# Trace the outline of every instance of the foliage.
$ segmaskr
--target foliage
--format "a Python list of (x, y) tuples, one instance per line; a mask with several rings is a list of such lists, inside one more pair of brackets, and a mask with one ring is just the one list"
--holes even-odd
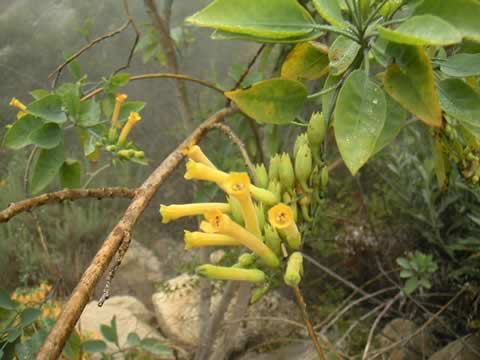
[(400, 277), (406, 280), (404, 290), (408, 295), (419, 289), (430, 289), (432, 286), (430, 279), (434, 272), (438, 271), (438, 265), (433, 260), (432, 255), (426, 255), (418, 251), (411, 253), (406, 257), (401, 257), (397, 258), (396, 263), (403, 269), (400, 273)]

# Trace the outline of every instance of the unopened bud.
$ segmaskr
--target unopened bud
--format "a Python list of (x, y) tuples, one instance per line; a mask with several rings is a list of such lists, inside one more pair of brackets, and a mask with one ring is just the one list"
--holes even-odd
[(281, 255), (281, 239), (279, 235), (275, 229), (271, 226), (267, 224), (264, 229), (264, 236), (266, 245), (277, 255)]
[(308, 139), (311, 146), (315, 149), (319, 149), (324, 140), (326, 132), (326, 126), (323, 115), (322, 113), (313, 113), (310, 119), (307, 131)]
[(267, 293), (270, 288), (270, 286), (267, 282), (265, 285), (259, 288), (257, 288), (253, 289), (251, 295), (250, 300), (250, 304), (253, 304), (257, 302)]
[(255, 184), (260, 187), (266, 189), (268, 186), (269, 179), (267, 171), (265, 165), (261, 164), (257, 164), (256, 166), (255, 164), (255, 175), (256, 179), (255, 180)]
[(297, 138), (294, 145), (294, 158), (296, 158), (298, 151), (302, 145), (307, 144), (308, 144), (308, 137), (307, 133), (301, 133)]
[(292, 162), (289, 155), (285, 153), (281, 155), (280, 161), (279, 176), (280, 182), (284, 188), (284, 189), (288, 191), (292, 191), (294, 187), (295, 179), (295, 175)]
[(310, 177), (312, 170), (312, 154), (309, 146), (306, 142), (299, 149), (295, 158), (295, 173), (297, 180), (302, 188), (305, 192), (309, 192), (313, 191), (308, 187), (308, 181)]
[(256, 256), (253, 254), (246, 253), (241, 255), (240, 255), (237, 261), (238, 265), (241, 267), (248, 267), (254, 264), (256, 259)]
[(292, 287), (297, 287), (299, 284), (303, 275), (303, 255), (299, 252), (293, 252), (288, 259), (287, 268), (284, 276), (284, 280), (286, 284)]
[(270, 181), (275, 180), (279, 180), (280, 157), (280, 155), (279, 154), (275, 154), (270, 160), (268, 175)]

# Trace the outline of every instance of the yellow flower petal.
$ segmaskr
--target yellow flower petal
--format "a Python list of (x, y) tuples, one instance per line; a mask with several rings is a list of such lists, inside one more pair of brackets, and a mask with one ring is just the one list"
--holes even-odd
[(220, 185), (224, 182), (228, 175), (227, 173), (200, 163), (190, 159), (187, 161), (186, 168), (187, 170), (184, 176), (185, 179), (190, 180), (194, 179), (197, 180), (201, 180), (210, 181)]
[(226, 203), (194, 203), (192, 204), (187, 204), (163, 205), (160, 206), (160, 213), (162, 217), (162, 222), (167, 223), (171, 221), (182, 217), (191, 216), (202, 215), (209, 211), (216, 210), (223, 212), (230, 212), (230, 205)]
[(188, 146), (181, 152), (190, 159), (196, 162), (210, 167), (216, 169), (214, 165), (203, 152), (199, 146), (197, 145), (191, 145), (193, 146)]
[(290, 247), (296, 250), (300, 248), (301, 242), (301, 236), (294, 220), (294, 213), (290, 207), (282, 203), (281, 203), (271, 208), (268, 212), (268, 217), (269, 221), (272, 226), (280, 231), (285, 237)]
[(185, 243), (185, 248), (188, 249), (201, 247), (214, 246), (241, 246), (242, 244), (234, 238), (227, 235), (210, 233), (185, 231), (184, 237)]

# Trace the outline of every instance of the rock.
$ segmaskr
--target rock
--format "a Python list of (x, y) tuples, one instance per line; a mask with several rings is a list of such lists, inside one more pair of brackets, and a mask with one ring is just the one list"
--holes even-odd
[(445, 347), (441, 350), (432, 355), (429, 360), (450, 360), (454, 359), (463, 360), (476, 360), (480, 359), (480, 356), (474, 353), (476, 352), (480, 355), (480, 335), (471, 335), (457, 340), (450, 343)]
[[(428, 328), (417, 335), (412, 337), (405, 345), (396, 347), (386, 354), (384, 355), (384, 359), (393, 360), (422, 360), (429, 356), (433, 353), (434, 340), (430, 328)], [(399, 318), (391, 321), (386, 325), (378, 337), (378, 341), (381, 348), (391, 345), (391, 344), (400, 340), (411, 336), (419, 327), (412, 321)]]
[(313, 346), (309, 344), (293, 344), (291, 345), (284, 346), (271, 352), (265, 353), (248, 352), (240, 357), (238, 360), (318, 360), (318, 355)]
[[(184, 274), (166, 282), (160, 291), (153, 295), (152, 300), (154, 305), (156, 317), (162, 331), (168, 338), (187, 346), (194, 346), (198, 344), (200, 328), (199, 319), (199, 277)], [(255, 304), (249, 307), (244, 317), (249, 319), (265, 317), (272, 317), (300, 321), (300, 315), (295, 303), (281, 296), (278, 292), (272, 291)], [(262, 337), (281, 336), (288, 336), (296, 327), (284, 322), (261, 319), (253, 321), (246, 321), (246, 325), (238, 322), (240, 330), (237, 334), (235, 348), (240, 349), (247, 340), (253, 338), (257, 340)], [(211, 310), (212, 314), (221, 299), (223, 291), (219, 283), (215, 283), (212, 300)], [(226, 315), (226, 319), (231, 318), (233, 303)]]
[[(145, 320), (151, 319), (152, 316), (141, 302), (134, 298), (129, 296), (121, 296), (117, 297), (113, 297), (105, 302), (102, 307), (98, 307), (97, 301), (93, 301), (87, 304), (77, 324), (78, 331), (87, 338), (101, 338), (100, 327), (102, 324), (109, 325), (115, 315), (117, 325), (117, 329), (120, 346), (124, 346), (129, 332), (135, 332), (142, 339), (148, 337), (162, 339), (158, 331)], [(113, 346), (108, 349), (112, 350), (116, 349)]]
[[(112, 282), (111, 290), (111, 294), (116, 294), (120, 295), (131, 294), (142, 301), (148, 304), (151, 300), (151, 296), (155, 291), (156, 284), (164, 280), (161, 263), (157, 257), (152, 251), (141, 245), (138, 241), (132, 240), (128, 250)], [(100, 286), (96, 295), (98, 299), (101, 295), (102, 288)]]

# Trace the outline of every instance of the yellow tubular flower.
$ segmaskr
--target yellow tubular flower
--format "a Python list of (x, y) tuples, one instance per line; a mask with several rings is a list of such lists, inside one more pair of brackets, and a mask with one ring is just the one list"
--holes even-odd
[(234, 238), (256, 254), (267, 265), (274, 268), (278, 267), (280, 264), (279, 260), (270, 248), (264, 244), (262, 240), (230, 219), (230, 217), (217, 210), (216, 211), (208, 212), (204, 215), (216, 232), (230, 236)]
[(160, 213), (162, 217), (162, 222), (167, 223), (171, 221), (182, 217), (191, 216), (202, 215), (210, 211), (217, 210), (221, 212), (230, 212), (230, 205), (226, 203), (195, 203), (191, 204), (163, 205), (160, 206)]
[(238, 200), (240, 204), (246, 229), (256, 236), (261, 237), (261, 232), (257, 215), (251, 196), (249, 189), (250, 184), (250, 180), (247, 173), (241, 173), (231, 172), (223, 184), (224, 190), (231, 196)]
[(198, 275), (212, 279), (223, 280), (245, 281), (250, 282), (265, 282), (265, 273), (257, 269), (246, 269), (225, 267), (206, 264), (197, 267), (196, 272)]
[(182, 153), (190, 159), (198, 163), (200, 163), (210, 167), (216, 169), (215, 165), (211, 162), (198, 145), (191, 145), (193, 146), (189, 146), (182, 151)]
[(268, 217), (269, 221), (272, 226), (280, 231), (285, 237), (289, 246), (293, 249), (298, 250), (301, 244), (301, 236), (294, 220), (294, 215), (292, 209), (288, 206), (282, 203), (281, 203), (271, 208), (268, 212)]
[(140, 121), (141, 120), (141, 116), (136, 112), (131, 112), (126, 123), (122, 129), (117, 144), (121, 145), (125, 144), (127, 137), (134, 125)]
[(187, 170), (184, 176), (185, 179), (189, 180), (193, 179), (200, 180), (210, 181), (220, 185), (223, 183), (228, 176), (228, 174), (215, 168), (212, 168), (208, 166), (190, 159), (187, 161), (186, 168)]
[(24, 112), (26, 112), (27, 108), (24, 104), (17, 99), (16, 98), (12, 98), (9, 104), (9, 105), (18, 109)]
[(210, 233), (196, 232), (185, 231), (184, 237), (185, 243), (185, 249), (189, 249), (194, 248), (212, 246), (241, 246), (242, 244), (235, 239), (227, 235)]
[(115, 127), (119, 117), (122, 104), (125, 102), (128, 96), (125, 94), (118, 94), (115, 99), (115, 104), (111, 122), (111, 129), (115, 129)]

